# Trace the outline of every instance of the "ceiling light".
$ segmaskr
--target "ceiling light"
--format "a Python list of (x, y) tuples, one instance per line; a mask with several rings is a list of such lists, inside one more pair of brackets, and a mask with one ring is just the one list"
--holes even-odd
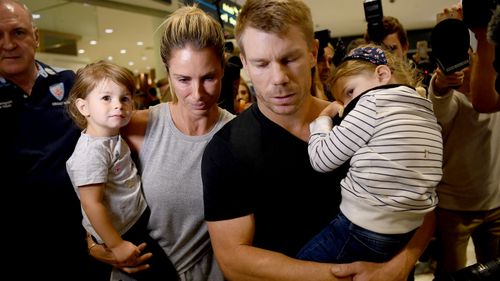
[(113, 58), (112, 56), (108, 56), (107, 58), (110, 62), (111, 60), (112, 62)]
[(35, 19), (40, 19), (41, 17), (41, 15), (39, 14), (32, 14), (32, 18)]
[(80, 54), (84, 54), (85, 52), (85, 50), (83, 49), (79, 49), (78, 52)]
[(137, 44), (139, 46), (143, 46), (144, 44), (144, 42), (140, 41), (138, 41)]
[(121, 49), (120, 52), (122, 54), (126, 54), (127, 53), (126, 49)]
[(91, 45), (96, 45), (97, 43), (97, 41), (96, 40), (92, 40), (88, 43)]
[(105, 33), (109, 34), (113, 33), (113, 29), (111, 28), (106, 28), (105, 31)]
[(135, 64), (133, 63), (135, 62), (132, 61), (128, 62), (129, 67), (130, 66), (133, 66)]

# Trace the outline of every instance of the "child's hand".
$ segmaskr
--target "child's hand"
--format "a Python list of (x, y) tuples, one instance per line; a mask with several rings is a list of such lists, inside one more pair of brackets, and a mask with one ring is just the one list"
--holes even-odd
[(320, 116), (327, 116), (332, 117), (332, 118), (338, 114), (340, 118), (341, 116), (342, 118), (344, 108), (343, 104), (342, 104), (337, 101), (335, 101), (331, 103), (325, 108), (323, 110), (320, 114)]
[(139, 248), (132, 243), (124, 240), (116, 246), (112, 248), (111, 249), (118, 263), (121, 264), (133, 266), (137, 265), (137, 259), (140, 255), (140, 251)]

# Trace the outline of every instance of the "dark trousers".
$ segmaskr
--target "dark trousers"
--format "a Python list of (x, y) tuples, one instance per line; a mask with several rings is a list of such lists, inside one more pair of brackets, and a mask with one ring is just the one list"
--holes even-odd
[(138, 245), (144, 242), (148, 244), (141, 254), (150, 252), (154, 255), (150, 259), (145, 262), (151, 266), (145, 270), (132, 275), (136, 280), (140, 281), (163, 280), (179, 280), (179, 278), (176, 270), (172, 263), (164, 251), (154, 239), (149, 235), (149, 231), (147, 227), (151, 209), (147, 208), (133, 227), (122, 236), (123, 239)]

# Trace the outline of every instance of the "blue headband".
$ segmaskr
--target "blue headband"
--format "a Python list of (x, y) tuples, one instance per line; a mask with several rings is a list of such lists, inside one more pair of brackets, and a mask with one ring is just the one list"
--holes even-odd
[(387, 60), (384, 52), (382, 49), (374, 47), (360, 47), (353, 49), (348, 55), (344, 57), (343, 61), (352, 60), (362, 60), (367, 61), (376, 65), (387, 65)]

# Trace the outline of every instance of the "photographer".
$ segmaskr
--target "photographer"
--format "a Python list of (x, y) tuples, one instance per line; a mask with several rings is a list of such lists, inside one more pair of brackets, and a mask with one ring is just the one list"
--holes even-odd
[[(383, 16), (381, 19), (381, 24), (375, 24), (369, 21), (368, 24), (367, 30), (364, 35), (364, 40), (368, 43), (372, 42), (374, 43), (383, 45), (398, 57), (411, 64), (414, 61), (408, 61), (407, 55), (409, 48), (409, 40), (405, 29), (397, 18), (390, 16)], [(423, 86), (427, 86), (427, 79), (424, 79), (416, 88), (419, 95), (425, 98), (426, 94), (426, 90)], [(381, 28), (375, 28), (371, 26), (381, 26)], [(419, 68), (422, 72), (422, 68), (416, 67)]]
[[(364, 11), (367, 24), (367, 29), (363, 38), (366, 43), (374, 43), (379, 44), (392, 51), (392, 53), (412, 65), (418, 63), (412, 60), (408, 60), (407, 54), (409, 49), (409, 42), (406, 30), (397, 18), (390, 16), (383, 16), (381, 1), (373, 0), (364, 0)], [(422, 81), (416, 88), (419, 95), (426, 98), (426, 88), (430, 78), (429, 63), (422, 62), (424, 63), (416, 65), (415, 66), (420, 72), (424, 79)]]
[[(315, 68), (313, 68), (314, 73), (313, 76), (314, 82), (316, 89), (316, 96), (322, 98), (326, 100), (333, 101), (334, 99), (330, 89), (328, 85), (327, 80), (334, 67), (333, 60), (335, 52), (333, 45), (331, 43), (330, 30), (323, 30), (314, 32), (315, 38), (319, 41), (319, 45), (317, 57), (317, 64)], [(318, 96), (318, 91), (322, 92), (322, 96)]]
[[(444, 147), (443, 162), (443, 177), (437, 189), (439, 201), (436, 211), (437, 219), (437, 244), (439, 251), (436, 273), (436, 281), (466, 267), (467, 258), (466, 253), (468, 244), (471, 237), (474, 244), (476, 259), (479, 263), (486, 263), (499, 256), (500, 226), (500, 177), (498, 173), (500, 148), (500, 113), (486, 114), (477, 112), (473, 106), (471, 69), (478, 66), (472, 66), (452, 73), (448, 73), (439, 68), (435, 72), (432, 78), (428, 92), (438, 121), (442, 126), (442, 131)], [(462, 19), (462, 11), (460, 5), (445, 9), (438, 15), (438, 19)], [(471, 47), (468, 53), (473, 56)], [(469, 280), (485, 280), (483, 279), (465, 279)]]
[(409, 47), (409, 43), (406, 31), (402, 25), (397, 18), (390, 16), (383, 16), (382, 20), (382, 24), (383, 28), (381, 31), (374, 31), (380, 34), (370, 32), (370, 22), (366, 33), (364, 34), (364, 38), (367, 43), (373, 42), (379, 44), (383, 44), (395, 54), (401, 58), (406, 59)]
[[(500, 22), (500, 12), (498, 7), (492, 17), (492, 12), (498, 4), (498, 0), (462, 0), (464, 21), (474, 33), (478, 43), (476, 52), (471, 58), (471, 63), (472, 67), (471, 74), (471, 93), (472, 103), (476, 111), (488, 113), (500, 111), (500, 96), (498, 91), (495, 87), (495, 83), (500, 67), (494, 68), (495, 56), (500, 56), (500, 51), (498, 47), (500, 40), (499, 36), (500, 30), (498, 22)], [(488, 24), (491, 18), (491, 22), (488, 28)], [(495, 48), (498, 50), (496, 53)]]
[[(435, 114), (442, 127), (442, 131), (444, 147), (443, 162), (443, 177), (437, 188), (439, 203), (436, 210), (437, 220), (437, 227), (436, 232), (438, 251), (436, 275), (454, 272), (465, 267), (467, 259), (466, 253), (469, 240), (473, 240), (477, 262), (483, 263), (499, 256), (500, 226), (500, 175), (497, 170), (500, 165), (500, 134), (500, 113), (484, 114), (474, 110), (469, 93), (469, 67), (461, 71), (446, 75), (438, 68), (433, 76), (428, 92), (433, 104)], [(457, 90), (452, 88), (460, 86)]]

